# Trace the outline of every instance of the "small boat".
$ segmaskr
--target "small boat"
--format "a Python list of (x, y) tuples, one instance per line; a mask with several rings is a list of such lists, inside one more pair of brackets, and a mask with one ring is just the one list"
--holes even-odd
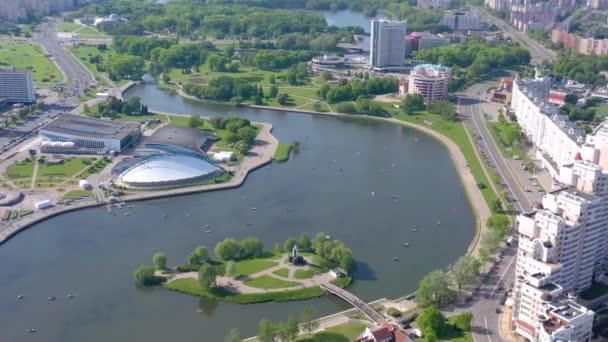
[(417, 232), (417, 229), (415, 228), (414, 227), (413, 232)]
[(247, 223), (247, 226), (252, 226), (254, 224), (251, 223)]
[(394, 260), (392, 261), (397, 261), (400, 259), (396, 257), (392, 259)]
[(251, 210), (254, 211), (258, 209), (256, 207), (252, 207)]
[(392, 167), (396, 167), (396, 164), (391, 164)]
[(204, 312), (203, 309), (199, 308), (197, 310), (198, 313), (203, 313)]
[(211, 227), (208, 223), (207, 225), (206, 223), (205, 228), (210, 228)]
[(400, 201), (397, 200), (392, 201), (396, 204)]
[(361, 155), (361, 153), (359, 152), (355, 153), (358, 155)]
[(209, 230), (204, 231), (207, 233), (211, 233), (213, 231)]
[(37, 330), (33, 328), (29, 328), (31, 329), (26, 330), (27, 332), (32, 333), (36, 333), (37, 331)]
[(414, 141), (418, 141), (419, 139), (418, 138), (414, 138)]
[(339, 168), (338, 171), (341, 172), (344, 170), (341, 168)]
[(374, 196), (375, 194), (375, 192), (371, 192), (371, 195)]
[(163, 215), (163, 218), (166, 218), (167, 216), (167, 215), (165, 212)]
[(66, 298), (70, 299), (74, 298), (74, 295), (70, 294), (68, 294), (67, 293)]
[(19, 300), (23, 299), (25, 297), (22, 295), (18, 295), (17, 298)]
[(186, 214), (186, 217), (190, 217), (190, 214)]
[(52, 296), (48, 297), (48, 299), (49, 301), (53, 301), (57, 299), (55, 298), (57, 297)]
[(409, 243), (405, 242), (403, 244), (404, 247), (409, 247)]
[(287, 208), (288, 213), (289, 212), (292, 211), (292, 208)]
[(131, 214), (128, 212), (124, 214), (124, 216), (128, 216)]
[(129, 205), (128, 208), (131, 209), (134, 207), (131, 205)]
[(439, 225), (442, 223), (439, 221), (437, 221), (436, 224)]

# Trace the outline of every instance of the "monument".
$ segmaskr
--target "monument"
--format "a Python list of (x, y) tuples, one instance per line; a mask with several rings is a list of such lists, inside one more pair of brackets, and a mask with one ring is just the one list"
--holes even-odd
[(297, 244), (293, 247), (292, 251), (292, 255), (288, 257), (289, 262), (296, 266), (299, 265), (303, 265), (307, 263), (303, 257), (304, 256), (299, 255)]

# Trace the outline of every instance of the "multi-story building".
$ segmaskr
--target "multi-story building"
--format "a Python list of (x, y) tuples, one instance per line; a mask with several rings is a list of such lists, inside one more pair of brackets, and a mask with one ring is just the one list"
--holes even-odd
[(370, 63), (372, 68), (381, 69), (395, 67), (402, 68), (404, 64), (405, 54), (405, 38), (407, 27), (405, 22), (385, 20), (386, 19), (374, 19), (371, 23), (370, 56)]
[(467, 12), (454, 12), (452, 13), (448, 13), (441, 19), (441, 24), (445, 25), (449, 27), (453, 30), (465, 31), (474, 30), (482, 30), (482, 21), (480, 17), (477, 13)]
[(437, 47), (449, 45), (451, 42), (450, 38), (428, 32), (412, 32), (407, 36), (407, 40), (411, 42), (414, 51), (417, 51), (427, 49), (431, 49)]
[(430, 64), (422, 64), (415, 67), (411, 70), (410, 77), (408, 83), (408, 93), (413, 94), (418, 94), (423, 96), (426, 102), (429, 102), (448, 99), (448, 88), (451, 77), (451, 69), (445, 66)]
[(452, 5), (452, 1), (450, 0), (417, 0), (417, 8), (422, 9), (450, 9)]
[(608, 8), (608, 0), (588, 0), (587, 2), (587, 6), (593, 9), (600, 10)]
[(549, 28), (555, 25), (557, 16), (561, 13), (561, 8), (542, 3), (536, 4), (517, 4), (511, 5), (511, 10), (510, 23), (518, 29), (522, 31), (526, 31), (532, 28)]
[(0, 69), (0, 99), (4, 99), (6, 102), (13, 103), (30, 103), (35, 102), (35, 94), (33, 78), (31, 71), (22, 71), (11, 69)]
[(511, 5), (511, 1), (509, 0), (485, 0), (484, 5), (488, 8), (497, 11), (508, 11)]
[(2, 18), (10, 21), (14, 21), (26, 17), (28, 13), (39, 12), (46, 15), (52, 13), (65, 11), (86, 4), (89, 0), (3, 0), (0, 9), (0, 18)]
[(570, 28), (570, 20), (567, 20), (552, 31), (551, 39), (554, 44), (562, 44), (565, 49), (569, 49), (578, 53), (589, 55), (603, 55), (608, 54), (608, 39), (589, 37), (584, 37), (578, 34), (569, 32)]
[(579, 151), (585, 139), (584, 131), (580, 130), (563, 115), (559, 115), (559, 107), (548, 102), (551, 79), (544, 77), (537, 77), (533, 79), (515, 79), (513, 86), (513, 92), (511, 105), (524, 134), (537, 150), (537, 157), (555, 178), (558, 174), (560, 166), (571, 164)]

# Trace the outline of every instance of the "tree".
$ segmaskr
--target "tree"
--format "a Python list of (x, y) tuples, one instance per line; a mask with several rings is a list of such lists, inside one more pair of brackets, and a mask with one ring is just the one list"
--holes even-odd
[(502, 206), (502, 202), (498, 199), (493, 199), (490, 204), (492, 212), (495, 213), (501, 213), (503, 210)]
[(230, 330), (224, 339), (224, 342), (241, 342), (243, 341), (241, 337), (240, 332), (238, 329), (234, 328)]
[(416, 321), (420, 327), (423, 334), (428, 335), (439, 337), (445, 333), (447, 325), (446, 320), (442, 313), (434, 306), (431, 306), (424, 309), (416, 319)]
[(469, 255), (465, 255), (457, 260), (451, 268), (450, 270), (450, 274), (458, 290), (459, 290), (464, 286), (471, 284), (479, 277), (480, 273), (481, 266), (481, 262), (475, 258)]
[(115, 79), (138, 79), (144, 74), (144, 70), (145, 62), (143, 58), (138, 56), (124, 55), (118, 55), (108, 60), (106, 64), (108, 73), (110, 74), (110, 78)]
[(471, 324), (473, 316), (471, 312), (465, 312), (458, 315), (452, 316), (451, 319), (453, 326), (462, 331), (470, 331), (471, 329)]
[(134, 277), (137, 284), (145, 286), (155, 285), (161, 282), (162, 278), (154, 276), (155, 269), (151, 266), (145, 266), (143, 265), (138, 267), (134, 273)]
[(303, 329), (306, 333), (311, 334), (315, 332), (319, 328), (320, 324), (318, 320), (317, 310), (311, 305), (306, 306), (303, 311), (300, 320)]
[(295, 244), (296, 246), (297, 240), (294, 238), (291, 237), (287, 239), (284, 244), (283, 250), (288, 253), (292, 253), (291, 252), (293, 248)]
[(276, 84), (272, 84), (270, 87), (269, 92), (269, 97), (271, 98), (276, 98), (279, 92), (279, 88)]
[(260, 239), (251, 237), (240, 241), (242, 257), (256, 257), (260, 256), (263, 252), (263, 244)]
[(274, 342), (275, 337), (276, 335), (275, 328), (272, 323), (272, 322), (266, 319), (262, 319), (259, 323), (258, 340), (261, 342)]
[(456, 299), (456, 292), (451, 287), (451, 282), (447, 273), (442, 270), (436, 270), (425, 276), (420, 282), (419, 287), (416, 293), (416, 301), (420, 307), (426, 308), (424, 307), (435, 306), (440, 307), (448, 304), (452, 302)]
[(564, 101), (566, 104), (575, 105), (578, 101), (578, 97), (576, 94), (568, 93), (570, 94), (566, 94), (565, 97)]
[(188, 126), (192, 128), (199, 128), (202, 122), (200, 116), (196, 115), (192, 114), (189, 119)]
[(299, 323), (297, 319), (296, 319), (291, 315), (290, 315), (287, 321), (285, 328), (287, 330), (287, 334), (286, 334), (288, 342), (289, 341), (293, 341), (298, 336), (299, 332)]
[(496, 231), (501, 238), (505, 236), (511, 224), (508, 216), (501, 214), (495, 214), (488, 218), (486, 222), (486, 226), (491, 229)]
[(226, 275), (229, 277), (234, 278), (236, 275), (236, 267), (234, 261), (231, 260), (226, 263)]
[(166, 269), (167, 263), (167, 259), (166, 254), (162, 252), (158, 252), (153, 255), (153, 262), (157, 270), (162, 270)]
[(208, 264), (204, 264), (198, 271), (198, 280), (199, 284), (203, 289), (208, 290), (215, 286), (216, 282), (216, 277), (218, 276), (216, 268)]
[(281, 105), (286, 105), (289, 99), (289, 94), (285, 93), (282, 93), (277, 96), (277, 102)]
[(281, 254), (282, 252), (282, 250), (280, 244), (276, 243), (274, 246), (273, 251), (273, 253), (277, 254)]
[(210, 261), (209, 260), (209, 256), (208, 253), (207, 248), (203, 246), (200, 246), (196, 248), (194, 252), (199, 258), (201, 263)]
[(424, 99), (421, 95), (417, 94), (407, 94), (402, 103), (403, 110), (406, 114), (410, 115), (417, 111), (423, 110), (424, 108)]
[(237, 260), (241, 257), (242, 249), (240, 243), (233, 239), (225, 239), (217, 244), (215, 248), (215, 253), (220, 259), (225, 261), (230, 260)]
[(308, 235), (306, 233), (302, 233), (297, 242), (298, 247), (300, 251), (304, 252), (308, 252), (312, 251), (312, 242)]

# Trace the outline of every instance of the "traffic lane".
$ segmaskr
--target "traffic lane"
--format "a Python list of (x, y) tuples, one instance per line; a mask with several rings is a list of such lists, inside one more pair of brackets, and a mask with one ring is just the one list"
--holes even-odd
[(482, 115), (478, 108), (479, 100), (465, 97), (461, 97), (461, 106), (464, 110), (466, 117), (465, 123), (475, 132), (475, 138), (480, 148), (480, 152), (490, 167), (501, 179), (501, 185), (505, 187), (508, 197), (515, 200), (519, 210), (524, 211), (530, 206), (530, 202), (520, 185), (511, 173), (509, 167), (503, 158), (504, 158), (498, 149), (484, 123)]

